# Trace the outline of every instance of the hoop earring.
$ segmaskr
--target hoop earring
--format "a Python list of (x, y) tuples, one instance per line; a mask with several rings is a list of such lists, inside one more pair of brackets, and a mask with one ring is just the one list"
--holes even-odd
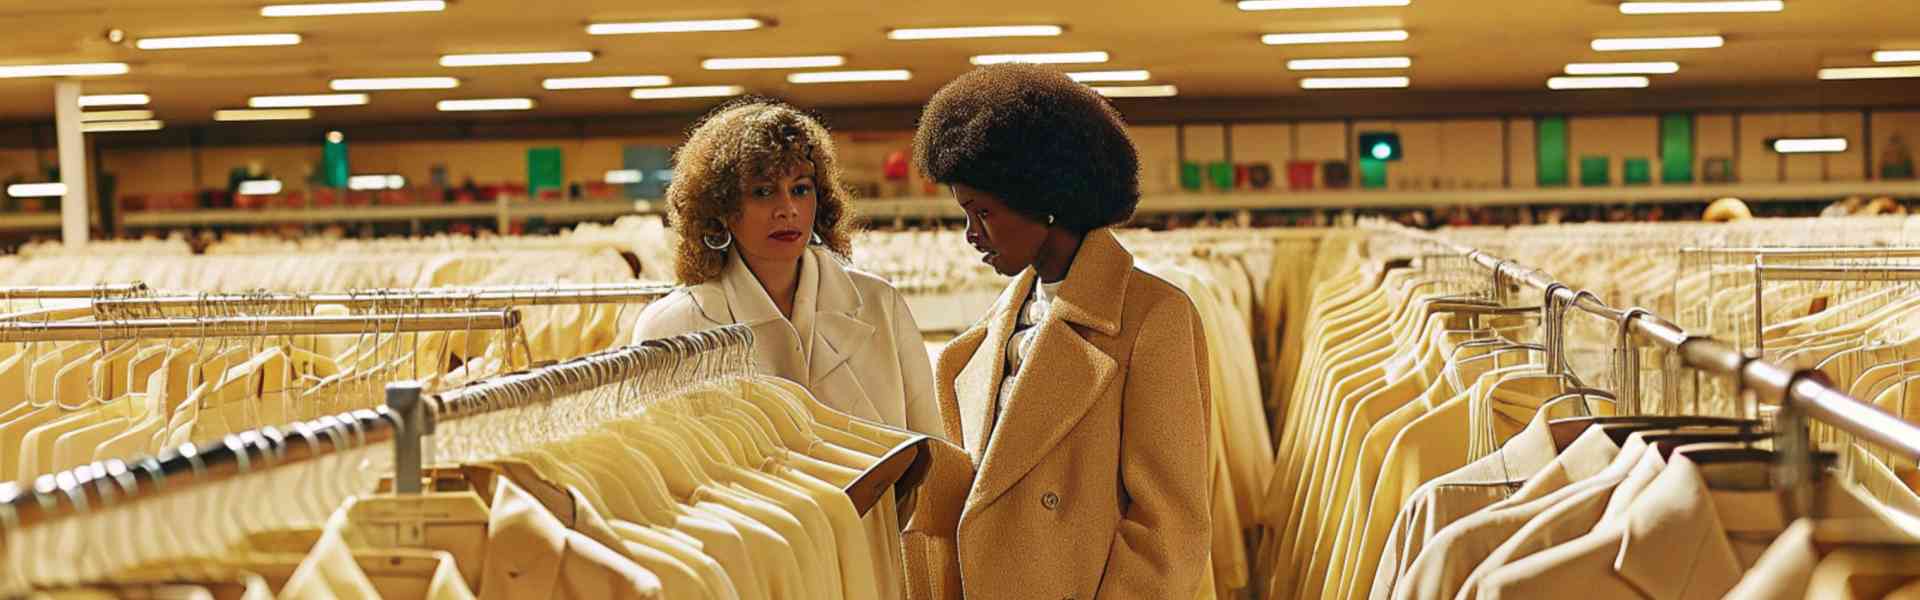
[(1046, 224), (1050, 226), (1055, 224), (1056, 220), (1055, 216), (1049, 213), (1046, 217)]
[(714, 251), (724, 251), (730, 247), (734, 240), (730, 231), (723, 230), (718, 234), (707, 234), (702, 236), (702, 241), (705, 246)]
[(811, 244), (815, 246), (823, 246), (825, 243), (823, 238), (818, 231), (813, 231), (811, 239)]

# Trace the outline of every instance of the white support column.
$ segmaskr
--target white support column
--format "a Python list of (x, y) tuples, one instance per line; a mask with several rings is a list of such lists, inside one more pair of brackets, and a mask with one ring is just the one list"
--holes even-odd
[(81, 126), (79, 100), (82, 85), (77, 81), (62, 81), (55, 84), (56, 136), (61, 181), (67, 188), (60, 204), (63, 242), (70, 247), (87, 244), (89, 237), (90, 194), (88, 186), (90, 169), (87, 163), (87, 154)]

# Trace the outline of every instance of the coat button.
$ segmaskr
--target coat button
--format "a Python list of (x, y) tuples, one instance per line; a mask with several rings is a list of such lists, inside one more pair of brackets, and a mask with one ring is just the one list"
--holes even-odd
[(1061, 501), (1058, 495), (1052, 492), (1048, 492), (1042, 495), (1041, 502), (1044, 508), (1048, 510), (1055, 510)]

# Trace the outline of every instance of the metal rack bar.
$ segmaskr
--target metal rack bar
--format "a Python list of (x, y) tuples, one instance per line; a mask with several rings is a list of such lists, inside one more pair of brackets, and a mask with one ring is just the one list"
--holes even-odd
[(353, 310), (386, 309), (472, 309), (559, 305), (640, 303), (655, 300), (671, 292), (674, 286), (632, 284), (624, 285), (563, 286), (534, 289), (518, 288), (422, 289), (380, 289), (338, 293), (300, 294), (211, 294), (99, 300), (92, 304), (97, 315), (153, 314), (192, 314), (213, 307), (251, 307), (266, 310), (304, 310), (323, 305), (341, 305)]
[[(1780, 403), (1787, 418), (1781, 429), (1805, 428), (1792, 420), (1798, 415), (1816, 419), (1858, 437), (1874, 441), (1909, 458), (1920, 460), (1920, 426), (1903, 420), (1879, 408), (1846, 395), (1812, 372), (1801, 372), (1744, 354), (1728, 344), (1707, 337), (1692, 335), (1668, 321), (1648, 314), (1616, 310), (1561, 284), (1542, 271), (1434, 236), (1398, 226), (1384, 226), (1379, 229), (1407, 235), (1459, 252), (1496, 275), (1496, 280), (1509, 281), (1541, 292), (1552, 289), (1554, 297), (1584, 311), (1623, 324), (1627, 331), (1677, 354), (1682, 365), (1705, 372), (1737, 377), (1743, 386), (1756, 391), (1761, 398)], [(1885, 249), (1863, 249), (1862, 256), (1885, 256)]]
[(155, 338), (200, 338), (293, 335), (320, 335), (511, 329), (522, 321), (516, 309), (489, 311), (345, 316), (283, 316), (140, 319), (117, 321), (71, 322), (0, 322), (0, 342), (102, 341)]
[(17, 299), (83, 299), (140, 294), (149, 291), (146, 283), (135, 282), (94, 285), (90, 286), (36, 286), (0, 287), (0, 300)]

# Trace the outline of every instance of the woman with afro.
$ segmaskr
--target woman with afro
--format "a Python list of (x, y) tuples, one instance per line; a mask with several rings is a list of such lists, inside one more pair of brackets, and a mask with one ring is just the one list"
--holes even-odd
[(854, 215), (829, 134), (819, 122), (786, 103), (750, 97), (721, 106), (698, 123), (675, 156), (675, 173), (666, 195), (668, 222), (676, 231), (674, 274), (681, 288), (645, 308), (638, 321), (636, 342), (738, 323), (749, 325), (755, 335), (754, 360), (760, 371), (800, 383), (831, 408), (871, 421), (937, 435), (940, 427), (931, 394), (930, 362), (919, 330), (902, 296), (881, 278), (844, 266), (851, 249)]
[(1201, 322), (1190, 299), (1173, 285), (1142, 271), (1109, 228), (1128, 221), (1139, 199), (1138, 158), (1121, 118), (1102, 96), (1057, 72), (1027, 64), (980, 67), (950, 82), (925, 106), (915, 140), (915, 161), (928, 178), (946, 185), (967, 219), (966, 238), (996, 271), (1014, 279), (981, 322), (951, 342), (937, 360), (935, 391), (948, 439), (963, 445), (978, 467), (955, 531), (961, 588), (966, 598), (1103, 598), (1188, 599), (1199, 595), (1209, 563), (1208, 364)]

